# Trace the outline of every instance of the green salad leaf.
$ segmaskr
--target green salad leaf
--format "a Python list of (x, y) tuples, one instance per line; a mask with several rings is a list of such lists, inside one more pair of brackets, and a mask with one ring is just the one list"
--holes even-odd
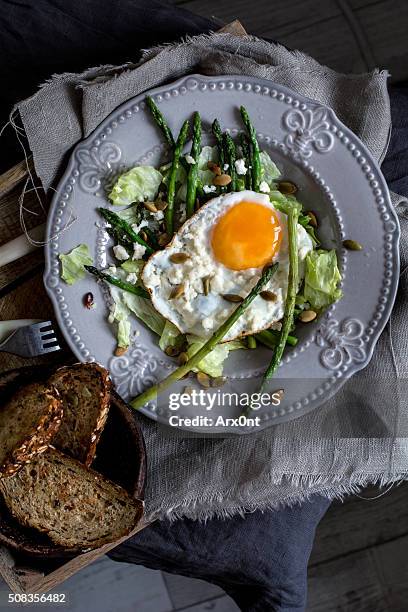
[(274, 185), (274, 181), (281, 176), (281, 172), (276, 165), (269, 156), (267, 152), (261, 151), (259, 156), (261, 165), (261, 180), (267, 183), (271, 189), (276, 189), (276, 186)]
[(146, 200), (154, 200), (158, 193), (159, 188), (163, 178), (161, 173), (155, 168), (151, 166), (136, 166), (120, 176), (113, 187), (109, 197), (114, 205), (123, 206), (128, 206), (135, 202), (142, 202)]
[(130, 342), (131, 324), (128, 319), (123, 319), (118, 322), (117, 343), (118, 347), (125, 348), (129, 346)]
[(293, 209), (293, 206), (297, 208), (299, 215), (302, 210), (302, 206), (294, 196), (282, 194), (279, 190), (274, 190), (269, 193), (269, 197), (271, 202), (278, 211), (288, 214), (289, 210)]
[(165, 320), (163, 316), (155, 310), (150, 300), (143, 298), (127, 292), (123, 292), (123, 299), (129, 310), (135, 314), (138, 319), (142, 321), (145, 325), (160, 337), (163, 332), (165, 324)]
[(304, 287), (303, 293), (305, 301), (309, 303), (312, 309), (319, 311), (341, 298), (342, 294), (341, 290), (337, 287), (338, 283), (341, 279), (341, 275), (338, 268), (337, 259), (335, 250), (313, 250), (308, 253), (305, 260), (306, 265)]
[(178, 329), (174, 324), (167, 320), (166, 319), (162, 333), (159, 340), (159, 345), (162, 351), (165, 351), (166, 348), (170, 346), (176, 346), (183, 341), (183, 336)]
[(218, 162), (218, 150), (217, 146), (212, 147), (210, 146), (204, 146), (202, 149), (198, 159), (198, 177), (203, 185), (207, 184), (211, 185), (214, 178), (214, 175), (212, 171), (208, 169), (207, 165), (209, 161), (216, 163)]
[(67, 284), (72, 285), (79, 280), (84, 279), (86, 272), (84, 268), (85, 265), (92, 265), (93, 261), (90, 255), (88, 246), (84, 244), (81, 244), (76, 247), (66, 254), (62, 254), (58, 255), (62, 265), (62, 270), (61, 277)]
[[(228, 356), (230, 351), (245, 348), (245, 344), (239, 340), (235, 340), (228, 342), (219, 344), (203, 359), (199, 363), (197, 367), (192, 370), (196, 372), (200, 371), (204, 372), (210, 376), (215, 377), (221, 376), (223, 372), (223, 365)], [(187, 351), (189, 358), (197, 352), (206, 342), (206, 340), (200, 337), (193, 335), (188, 335), (187, 340), (189, 345)]]

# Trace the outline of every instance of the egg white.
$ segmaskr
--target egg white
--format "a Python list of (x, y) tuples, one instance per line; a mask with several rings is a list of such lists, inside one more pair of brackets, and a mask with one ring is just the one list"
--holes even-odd
[[(210, 337), (228, 317), (238, 304), (224, 300), (222, 294), (236, 294), (245, 298), (262, 274), (262, 268), (253, 268), (240, 271), (229, 269), (215, 259), (212, 251), (211, 242), (212, 230), (222, 216), (232, 207), (242, 201), (254, 202), (269, 208), (277, 214), (282, 230), (282, 239), (279, 250), (273, 261), (279, 261), (279, 267), (277, 272), (265, 287), (276, 295), (276, 301), (267, 301), (258, 296), (233, 326), (224, 338), (226, 341), (271, 327), (283, 317), (287, 290), (289, 263), (286, 215), (276, 210), (266, 194), (261, 194), (250, 190), (222, 195), (212, 199), (199, 209), (197, 213), (185, 222), (165, 249), (157, 252), (148, 259), (142, 274), (142, 279), (151, 296), (152, 302), (157, 311), (174, 324), (183, 333), (193, 334), (205, 338)], [(299, 273), (303, 276), (303, 261), (309, 251), (313, 249), (312, 240), (304, 228), (298, 224)], [(184, 253), (190, 257), (183, 263), (171, 263), (170, 256), (175, 253)], [(179, 284), (184, 284), (184, 293), (180, 298), (169, 299), (171, 291)], [(210, 291), (208, 295), (204, 295), (203, 278), (210, 277)]]

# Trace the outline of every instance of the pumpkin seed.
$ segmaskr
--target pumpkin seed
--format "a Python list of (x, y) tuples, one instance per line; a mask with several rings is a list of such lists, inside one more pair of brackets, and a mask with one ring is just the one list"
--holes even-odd
[(211, 278), (207, 276), (202, 279), (203, 285), (203, 291), (205, 296), (206, 296), (210, 293), (211, 287)]
[(231, 183), (232, 180), (230, 175), (224, 174), (220, 174), (222, 175), (216, 176), (213, 180), (213, 185), (218, 186), (226, 186)]
[(274, 400), (279, 399), (280, 402), (283, 398), (284, 394), (284, 389), (279, 389), (271, 393), (271, 397), (273, 396)]
[(154, 213), (158, 212), (158, 210), (154, 202), (151, 202), (147, 201), (145, 202), (144, 203), (144, 207), (150, 212)]
[(221, 296), (227, 301), (235, 303), (239, 303), (243, 301), (244, 298), (236, 294), (225, 294)]
[(159, 200), (155, 202), (156, 209), (159, 211), (164, 211), (168, 206), (168, 202), (161, 200)]
[(307, 214), (310, 220), (309, 223), (311, 226), (317, 228), (318, 225), (316, 216), (312, 211), (308, 211)]
[(260, 296), (265, 300), (271, 302), (275, 302), (277, 298), (277, 296), (274, 292), (267, 290), (265, 290), (260, 292)]
[(312, 321), (317, 317), (317, 313), (315, 311), (311, 310), (304, 310), (299, 316), (300, 320), (304, 323), (307, 323)]
[(185, 352), (181, 352), (178, 357), (178, 363), (181, 365), (183, 365), (187, 363), (189, 359), (189, 357), (187, 353)]
[(169, 297), (169, 299), (176, 299), (182, 296), (184, 292), (184, 284), (182, 284), (175, 286), (171, 291)]
[(171, 262), (177, 264), (186, 262), (189, 258), (190, 257), (186, 254), (181, 252), (177, 253), (173, 253), (169, 258)]
[(220, 176), (221, 174), (221, 168), (214, 162), (210, 160), (210, 161), (207, 162), (207, 168), (215, 174), (215, 175)]
[(121, 356), (125, 354), (127, 352), (128, 348), (129, 347), (119, 347), (119, 346), (115, 349), (114, 354), (116, 356)]
[(359, 251), (363, 249), (363, 246), (355, 240), (347, 239), (348, 240), (344, 240), (342, 244), (346, 249), (355, 251)]
[(278, 188), (280, 192), (284, 194), (289, 195), (296, 193), (298, 190), (297, 186), (293, 183), (289, 181), (282, 181), (278, 183)]
[(211, 387), (220, 387), (224, 385), (226, 383), (227, 379), (227, 378), (223, 376), (219, 376), (214, 378), (211, 380)]
[(180, 349), (175, 346), (171, 345), (170, 345), (165, 348), (165, 354), (171, 357), (175, 357), (179, 355), (181, 351), (180, 350)]
[(158, 244), (163, 247), (167, 245), (171, 239), (169, 237), (165, 232), (158, 237)]
[(208, 375), (201, 371), (197, 373), (197, 380), (201, 386), (205, 388), (209, 388), (210, 386), (210, 379)]

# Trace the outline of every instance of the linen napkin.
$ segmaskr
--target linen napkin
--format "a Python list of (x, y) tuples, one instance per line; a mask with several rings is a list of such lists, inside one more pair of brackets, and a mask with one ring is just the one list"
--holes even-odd
[[(370, 483), (389, 484), (408, 477), (408, 447), (407, 418), (408, 330), (404, 319), (407, 313), (408, 218), (406, 201), (393, 194), (393, 201), (400, 216), (402, 273), (398, 296), (390, 322), (381, 337), (370, 365), (350, 380), (335, 397), (314, 413), (286, 424), (273, 427), (261, 433), (238, 437), (216, 438), (187, 437), (182, 433), (170, 432), (140, 415), (149, 459), (148, 487), (146, 494), (147, 513), (151, 517), (173, 517), (208, 518), (215, 515), (228, 516), (248, 510), (272, 508), (301, 501), (316, 492), (331, 498), (357, 491)], [(33, 155), (36, 171), (46, 190), (55, 182), (73, 145), (86, 136), (119, 104), (153, 87), (169, 82), (187, 73), (200, 73), (208, 75), (241, 74), (269, 79), (332, 107), (338, 117), (360, 137), (377, 160), (382, 161), (386, 153), (391, 127), (386, 71), (357, 75), (338, 74), (300, 52), (250, 36), (239, 37), (227, 33), (198, 36), (178, 43), (147, 50), (138, 64), (92, 68), (81, 74), (65, 74), (54, 77), (33, 96), (17, 104)]]

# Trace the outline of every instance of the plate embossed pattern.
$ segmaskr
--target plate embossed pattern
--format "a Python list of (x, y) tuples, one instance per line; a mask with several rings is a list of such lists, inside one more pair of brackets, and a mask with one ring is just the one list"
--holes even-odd
[[(151, 92), (176, 130), (194, 104), (204, 117), (204, 133), (214, 117), (218, 116), (234, 137), (242, 129), (235, 109), (242, 103), (247, 106), (256, 127), (261, 148), (267, 149), (286, 175), (291, 177), (300, 187), (299, 197), (322, 218), (322, 229), (332, 241), (326, 248), (336, 248), (343, 277), (344, 299), (330, 307), (318, 321), (301, 331), (299, 344), (285, 355), (277, 375), (280, 379), (303, 380), (304, 384), (293, 393), (287, 393), (280, 408), (259, 413), (263, 427), (299, 416), (315, 408), (337, 391), (344, 381), (368, 363), (376, 341), (388, 318), (396, 292), (399, 267), (398, 244), (399, 228), (386, 185), (377, 165), (359, 139), (339, 121), (331, 110), (266, 80), (231, 76), (212, 78), (194, 75)], [(119, 358), (112, 357), (114, 342), (112, 331), (106, 322), (106, 291), (101, 290), (101, 299), (93, 318), (80, 309), (80, 291), (93, 286), (89, 279), (80, 282), (82, 288), (69, 287), (60, 280), (58, 255), (83, 242), (88, 243), (99, 267), (112, 260), (109, 250), (110, 242), (95, 210), (105, 195), (104, 186), (120, 171), (137, 163), (157, 164), (166, 152), (166, 147), (160, 144), (160, 136), (148, 116), (143, 97), (139, 96), (118, 108), (75, 151), (53, 200), (48, 222), (45, 283), (54, 304), (58, 320), (73, 351), (80, 360), (96, 360), (108, 366), (122, 396), (128, 399), (167, 374), (173, 363), (163, 356), (151, 334), (140, 325), (134, 326), (140, 333), (126, 355)], [(229, 376), (235, 380), (251, 380), (261, 374), (270, 353), (257, 351), (258, 361), (247, 355), (233, 355), (228, 359)], [(351, 232), (356, 239), (363, 235), (364, 253), (346, 252), (341, 243)], [(151, 404), (143, 410), (154, 419), (168, 422), (169, 408), (159, 401), (157, 406)], [(69, 207), (73, 207), (79, 223), (62, 234)], [(364, 296), (358, 296), (359, 280), (368, 275), (370, 284)], [(369, 230), (364, 223), (364, 216), (371, 219)]]

